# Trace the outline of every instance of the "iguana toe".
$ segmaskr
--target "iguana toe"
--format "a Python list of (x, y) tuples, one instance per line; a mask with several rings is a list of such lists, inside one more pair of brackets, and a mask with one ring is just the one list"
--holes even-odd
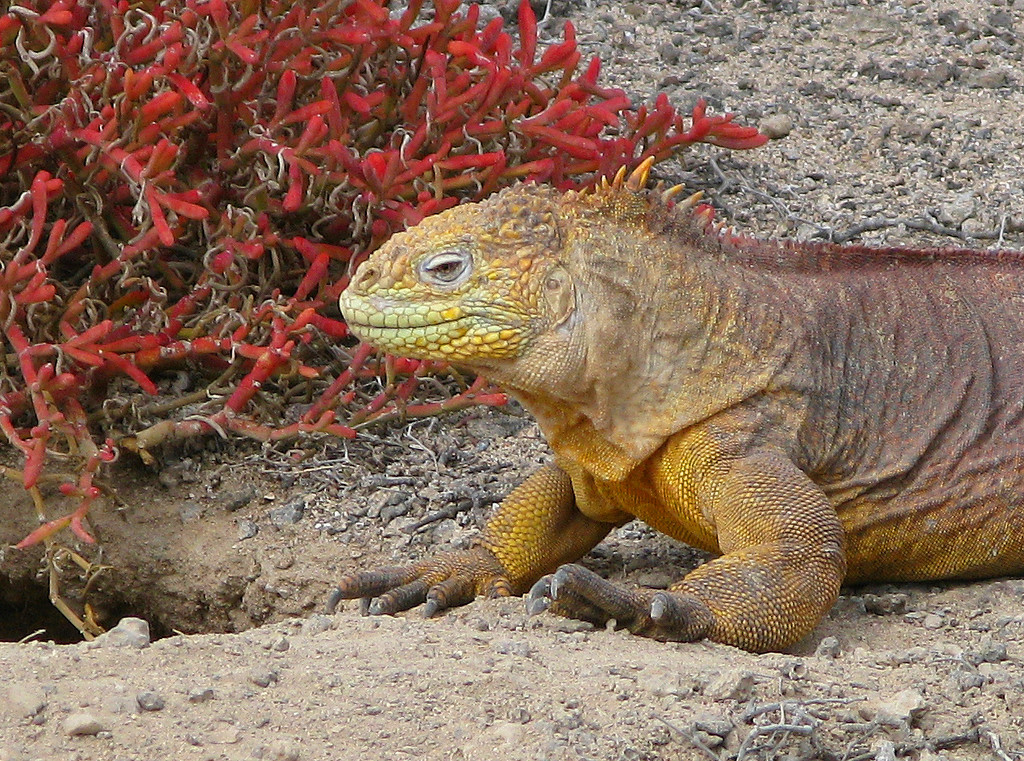
[(607, 581), (597, 574), (577, 564), (564, 564), (554, 573), (542, 578), (531, 589), (527, 606), (531, 614), (548, 610), (554, 614), (602, 625), (614, 618), (618, 624), (631, 628), (639, 622), (648, 620), (647, 610), (649, 604), (643, 591), (635, 592), (620, 587)]
[(552, 594), (551, 583), (552, 575), (549, 574), (544, 576), (535, 583), (529, 591), (526, 604), (528, 613), (531, 616), (540, 614), (548, 610), (552, 601)]
[(490, 552), (482, 548), (475, 548), (467, 551), (448, 553), (414, 565), (390, 567), (374, 571), (353, 572), (343, 577), (329, 599), (326, 608), (328, 614), (333, 613), (342, 599), (361, 599), (361, 610), (364, 615), (392, 615), (424, 603), (424, 615), (430, 617), (442, 610), (471, 602), (478, 593), (493, 597), (511, 595), (512, 587), (500, 564)]

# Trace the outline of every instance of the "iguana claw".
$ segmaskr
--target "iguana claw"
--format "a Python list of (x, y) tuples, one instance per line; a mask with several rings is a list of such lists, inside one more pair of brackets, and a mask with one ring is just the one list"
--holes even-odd
[(649, 621), (648, 611), (649, 603), (645, 590), (630, 591), (609, 582), (593, 572), (577, 564), (564, 564), (553, 573), (541, 578), (530, 590), (527, 606), (530, 613), (535, 614), (548, 610), (554, 614), (602, 625), (614, 618), (617, 624), (632, 628), (636, 623)]
[(574, 564), (567, 564), (536, 582), (530, 591), (527, 603), (528, 610), (532, 615), (547, 610), (555, 614), (603, 625), (611, 621), (633, 632), (661, 639), (690, 641), (706, 636), (709, 614), (703, 604), (688, 595), (658, 590), (642, 589), (630, 590), (612, 583), (584, 567)]
[(475, 548), (464, 552), (447, 553), (417, 564), (350, 573), (342, 578), (328, 600), (326, 607), (328, 614), (333, 614), (341, 600), (360, 598), (362, 615), (390, 615), (424, 604), (423, 613), (428, 618), (442, 610), (470, 602), (478, 594), (494, 597), (511, 594), (511, 587), (499, 563), (487, 549)]
[(537, 615), (548, 610), (551, 604), (553, 597), (551, 586), (552, 575), (546, 575), (537, 581), (531, 588), (528, 594), (526, 603), (528, 614), (532, 616)]

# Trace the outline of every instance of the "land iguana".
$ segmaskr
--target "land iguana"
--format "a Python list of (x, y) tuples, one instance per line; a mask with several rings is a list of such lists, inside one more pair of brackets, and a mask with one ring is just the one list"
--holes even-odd
[[(556, 457), (507, 496), (471, 548), (410, 565), (348, 574), (333, 598), (365, 598), (370, 614), (391, 614), (424, 603), (427, 616), (475, 597), (529, 593), (528, 607), (601, 623), (612, 620), (638, 634), (669, 640), (708, 639), (755, 651), (783, 648), (809, 633), (831, 608), (843, 583), (992, 577), (1024, 572), (1024, 253), (755, 241), (724, 229), (695, 197), (676, 202), (677, 191), (645, 190), (650, 161), (625, 178), (623, 173), (591, 191), (565, 192), (530, 184), (511, 187), (480, 203), (458, 206), (395, 236), (360, 266), (340, 303), (352, 332), (382, 350), (409, 357), (447, 360), (498, 382), (535, 416)], [(623, 588), (574, 563), (617, 527), (635, 518), (715, 557), (664, 590)]]

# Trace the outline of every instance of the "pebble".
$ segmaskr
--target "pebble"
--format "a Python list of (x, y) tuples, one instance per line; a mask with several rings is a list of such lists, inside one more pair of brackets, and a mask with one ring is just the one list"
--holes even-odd
[(234, 512), (249, 504), (256, 496), (256, 491), (254, 487), (246, 487), (236, 494), (228, 495), (225, 499), (225, 509), (229, 512)]
[(250, 671), (249, 679), (254, 685), (265, 688), (277, 682), (279, 678), (278, 672), (272, 669), (266, 668), (257, 668)]
[(909, 599), (908, 595), (901, 593), (889, 593), (880, 595), (868, 594), (863, 595), (863, 602), (865, 611), (875, 615), (883, 615), (902, 614), (906, 612), (909, 604)]
[(137, 693), (136, 700), (140, 708), (144, 711), (149, 711), (153, 712), (162, 710), (165, 706), (165, 700), (157, 693), (151, 690), (148, 690)]
[(777, 114), (768, 117), (763, 120), (759, 127), (760, 131), (772, 139), (778, 139), (789, 135), (794, 126), (793, 121), (788, 115), (782, 114)]
[(245, 540), (255, 537), (258, 533), (259, 529), (256, 523), (249, 519), (239, 519), (237, 522), (237, 527), (238, 531), (237, 535), (239, 540)]
[(96, 638), (95, 642), (98, 646), (110, 648), (133, 648), (140, 649), (148, 646), (151, 642), (149, 624), (145, 620), (132, 617), (127, 617), (120, 620), (114, 628)]
[(189, 703), (202, 703), (214, 699), (214, 693), (213, 688), (196, 688), (189, 693), (187, 699)]
[(19, 718), (29, 718), (37, 716), (46, 708), (46, 702), (44, 692), (39, 685), (16, 683), (9, 686), (7, 692), (7, 704), (12, 714)]
[(261, 757), (263, 761), (299, 761), (300, 757), (300, 748), (293, 743), (286, 741), (278, 740), (263, 748)]
[(976, 89), (989, 89), (1002, 87), (1010, 84), (1011, 77), (1008, 71), (1001, 69), (984, 69), (984, 70), (973, 72), (967, 77), (967, 86)]
[(269, 513), (269, 519), (274, 526), (279, 528), (298, 523), (303, 517), (307, 506), (308, 496), (304, 495), (296, 498), (290, 501), (283, 506), (272, 509)]
[(755, 682), (754, 674), (746, 669), (736, 668), (726, 671), (712, 679), (704, 690), (704, 696), (716, 700), (734, 700), (741, 701), (749, 699), (752, 695)]
[(91, 712), (85, 711), (79, 711), (71, 714), (65, 719), (62, 725), (64, 733), (70, 736), (82, 736), (95, 735), (107, 729), (103, 722)]
[(927, 710), (928, 704), (921, 692), (908, 688), (897, 693), (888, 699), (879, 701), (876, 705), (875, 721), (892, 726), (901, 726), (916, 718)]
[(958, 228), (970, 217), (976, 213), (978, 202), (973, 192), (966, 192), (957, 195), (953, 201), (943, 204), (939, 210), (938, 219), (943, 224)]
[(494, 652), (504, 655), (516, 655), (522, 657), (528, 657), (533, 653), (533, 649), (526, 641), (512, 640), (504, 640), (494, 644), (493, 648)]
[(668, 696), (679, 697), (690, 695), (691, 691), (684, 683), (683, 676), (678, 671), (656, 667), (649, 667), (638, 674), (636, 681), (638, 687), (659, 698)]
[(303, 620), (300, 631), (303, 636), (315, 636), (330, 629), (333, 621), (331, 617), (321, 614), (313, 614), (308, 619)]
[(1002, 661), (1007, 660), (1008, 656), (1007, 647), (1005, 643), (993, 640), (991, 637), (985, 637), (977, 649), (973, 649), (966, 654), (967, 661), (974, 665), (985, 663), (996, 663)]
[(815, 657), (834, 658), (838, 658), (841, 652), (841, 648), (838, 638), (830, 636), (822, 639), (819, 643), (815, 651)]

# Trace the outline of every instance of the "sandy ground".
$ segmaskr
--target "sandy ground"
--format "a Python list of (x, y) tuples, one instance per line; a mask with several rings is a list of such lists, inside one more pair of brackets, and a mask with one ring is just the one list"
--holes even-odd
[[(409, 560), (469, 543), (495, 501), (550, 456), (536, 429), (520, 410), (480, 410), (373, 432), (352, 443), (324, 442), (317, 449), (256, 451), (243, 444), (208, 441), (166, 454), (156, 470), (124, 462), (111, 478), (119, 498), (93, 513), (103, 552), (73, 546), (102, 570), (90, 581), (64, 552), (58, 559), (63, 593), (77, 605), (84, 596), (107, 628), (128, 615), (146, 620), (150, 636), (130, 621), (94, 643), (52, 644), (75, 639), (48, 606), (40, 553), (0, 549), (0, 636), (26, 644), (0, 644), (0, 761), (151, 761), (157, 759), (836, 759), (1024, 759), (1024, 581), (1004, 580), (966, 584), (889, 585), (847, 590), (819, 629), (785, 654), (753, 655), (713, 644), (662, 644), (545, 615), (528, 618), (521, 600), (481, 601), (439, 617), (361, 618), (354, 604), (331, 618), (321, 614), (333, 578), (352, 568)], [(1024, 247), (1024, 2), (706, 2), (588, 3), (554, 1), (552, 31), (572, 17), (585, 50), (603, 56), (605, 77), (643, 101), (660, 90), (685, 107), (698, 96), (782, 136), (761, 150), (740, 154), (702, 147), (654, 171), (661, 178), (706, 188), (710, 199), (739, 229), (766, 235), (896, 244)], [(702, 558), (636, 524), (620, 529), (585, 561), (599, 572), (626, 583), (665, 586)], [(18, 541), (35, 523), (31, 505), (9, 484), (0, 484), (0, 547)]]

